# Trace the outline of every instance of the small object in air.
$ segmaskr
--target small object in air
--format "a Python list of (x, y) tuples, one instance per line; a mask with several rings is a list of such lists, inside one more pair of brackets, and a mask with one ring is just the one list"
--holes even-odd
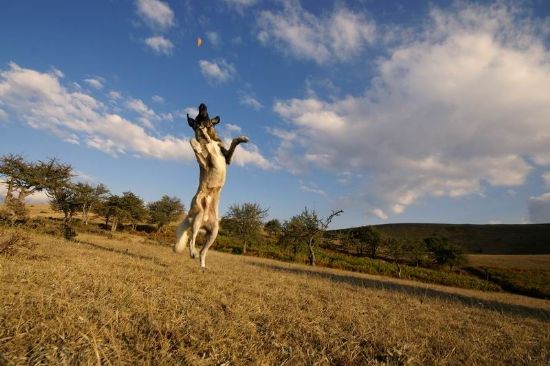
[(197, 43), (197, 47), (201, 47), (202, 43), (202, 38), (200, 37), (198, 37), (196, 43)]

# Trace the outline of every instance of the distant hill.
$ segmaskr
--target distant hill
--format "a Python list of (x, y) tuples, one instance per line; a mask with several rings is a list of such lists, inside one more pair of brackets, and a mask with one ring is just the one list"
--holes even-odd
[[(471, 224), (434, 224), (412, 223), (374, 225), (377, 229), (387, 236), (403, 238), (420, 239), (432, 236), (445, 237), (452, 243), (462, 246), (467, 253), (502, 254), (550, 254), (550, 224), (475, 225)], [(361, 227), (337, 230), (343, 232), (354, 230), (361, 230)]]

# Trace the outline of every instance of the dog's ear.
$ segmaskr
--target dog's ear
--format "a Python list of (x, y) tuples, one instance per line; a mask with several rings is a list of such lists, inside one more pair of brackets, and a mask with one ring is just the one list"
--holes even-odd
[(210, 120), (213, 126), (214, 125), (215, 125), (219, 123), (220, 122), (220, 118), (221, 117), (217, 116), (215, 117)]
[(195, 129), (196, 123), (195, 119), (191, 118), (187, 113), (187, 121), (190, 127), (194, 129)]

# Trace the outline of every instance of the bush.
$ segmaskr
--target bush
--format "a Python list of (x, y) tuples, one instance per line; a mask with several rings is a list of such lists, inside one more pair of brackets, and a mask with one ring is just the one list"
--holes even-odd
[(4, 255), (8, 256), (13, 255), (17, 253), (19, 249), (23, 248), (31, 250), (35, 248), (37, 244), (31, 241), (30, 237), (26, 234), (19, 231), (17, 231), (10, 233), (0, 232), (0, 255)]

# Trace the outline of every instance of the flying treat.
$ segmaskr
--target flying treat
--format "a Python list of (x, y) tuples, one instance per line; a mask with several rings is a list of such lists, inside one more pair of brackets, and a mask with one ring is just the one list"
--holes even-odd
[(200, 37), (198, 37), (196, 41), (197, 45), (197, 47), (201, 47), (202, 43), (202, 38)]

